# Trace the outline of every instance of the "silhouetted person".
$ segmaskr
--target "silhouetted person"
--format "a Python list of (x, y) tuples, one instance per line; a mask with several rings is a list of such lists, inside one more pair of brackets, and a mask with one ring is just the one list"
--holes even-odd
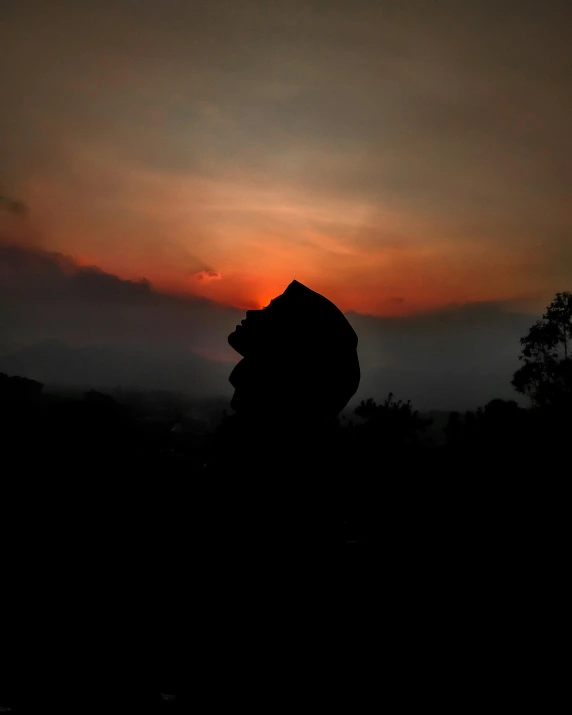
[[(205, 507), (196, 554), (203, 564), (198, 582), (203, 604), (196, 617), (206, 630), (201, 651), (205, 662), (212, 664), (202, 675), (207, 681), (213, 673), (252, 694), (260, 692), (261, 684), (278, 677), (282, 683), (295, 679), (300, 688), (319, 642), (323, 651), (325, 629), (336, 639), (339, 627), (326, 618), (340, 575), (343, 541), (339, 498), (338, 415), (357, 390), (360, 377), (356, 334), (345, 317), (333, 303), (295, 280), (263, 310), (248, 310), (245, 318), (227, 340), (242, 357), (228, 378), (235, 389), (231, 404), (235, 414), (223, 421), (204, 470)], [(303, 636), (304, 644), (298, 642), (296, 660), (285, 661), (293, 639)]]
[[(233, 495), (232, 512), (243, 511), (233, 539), (249, 539), (251, 549), (281, 548), (283, 552), (299, 546), (305, 551), (334, 545), (340, 512), (336, 503), (338, 484), (336, 471), (335, 448), (338, 415), (357, 390), (360, 377), (356, 334), (343, 314), (331, 301), (294, 280), (284, 292), (263, 309), (247, 311), (246, 317), (229, 336), (229, 343), (242, 357), (228, 378), (235, 389), (231, 404), (236, 414), (224, 422), (219, 431), (212, 458), (207, 465), (206, 478), (219, 479)], [(234, 514), (225, 514), (232, 523)]]

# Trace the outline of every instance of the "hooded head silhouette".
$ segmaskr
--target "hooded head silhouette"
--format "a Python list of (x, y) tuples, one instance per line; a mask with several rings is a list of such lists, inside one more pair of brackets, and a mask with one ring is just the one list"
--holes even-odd
[(357, 335), (341, 311), (328, 299), (295, 280), (264, 309), (247, 311), (246, 317), (229, 336), (228, 342), (243, 358), (228, 378), (235, 389), (232, 405), (237, 414), (287, 417), (301, 411), (317, 419), (335, 418), (355, 393), (359, 385), (360, 371), (357, 353)]

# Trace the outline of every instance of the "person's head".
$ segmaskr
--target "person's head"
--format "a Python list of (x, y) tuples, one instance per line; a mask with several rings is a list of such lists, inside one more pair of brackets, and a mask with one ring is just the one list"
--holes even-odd
[(281, 295), (271, 301), (270, 305), (264, 309), (247, 311), (245, 318), (228, 337), (229, 344), (244, 358), (231, 373), (230, 380), (235, 389), (232, 405), (237, 412), (260, 414), (288, 414), (311, 411), (316, 418), (336, 417), (358, 389), (360, 373), (357, 351), (357, 336), (342, 312), (329, 300), (294, 280)]

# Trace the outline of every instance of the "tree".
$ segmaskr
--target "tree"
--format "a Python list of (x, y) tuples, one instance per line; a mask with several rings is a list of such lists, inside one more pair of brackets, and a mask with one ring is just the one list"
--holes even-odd
[(419, 437), (419, 433), (424, 431), (432, 420), (420, 418), (418, 411), (414, 410), (410, 401), (394, 400), (393, 392), (389, 394), (383, 403), (377, 404), (371, 397), (366, 401), (362, 400), (359, 406), (354, 409), (354, 413), (363, 419), (366, 432), (387, 437), (388, 439), (402, 441), (414, 441)]
[(522, 350), (519, 359), (523, 364), (514, 374), (512, 384), (517, 391), (530, 397), (536, 407), (554, 407), (569, 403), (572, 395), (572, 292), (557, 293), (540, 320), (531, 327), (528, 334), (521, 339)]

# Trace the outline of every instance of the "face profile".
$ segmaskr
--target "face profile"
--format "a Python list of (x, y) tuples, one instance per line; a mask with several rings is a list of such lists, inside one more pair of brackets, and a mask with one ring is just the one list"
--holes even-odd
[(328, 299), (294, 280), (282, 294), (273, 299), (267, 308), (247, 311), (246, 317), (228, 337), (228, 342), (243, 358), (228, 378), (235, 389), (232, 405), (238, 413), (289, 414), (310, 407), (314, 414), (324, 417), (336, 417), (355, 393), (359, 384), (360, 374), (357, 353), (357, 336), (342, 312)]
[(247, 311), (245, 318), (228, 337), (228, 342), (238, 353), (244, 357), (255, 354), (258, 350), (268, 349), (280, 333), (281, 324), (286, 322), (284, 318), (289, 306), (286, 292), (276, 298), (265, 308)]

